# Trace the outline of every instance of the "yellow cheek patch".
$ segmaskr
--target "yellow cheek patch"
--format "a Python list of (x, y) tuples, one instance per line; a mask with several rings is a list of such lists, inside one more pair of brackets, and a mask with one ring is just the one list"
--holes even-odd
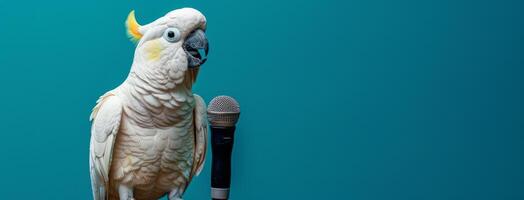
[(162, 49), (163, 51), (163, 46), (161, 42), (157, 39), (158, 40), (153, 40), (146, 43), (148, 44), (145, 44), (145, 50), (147, 57), (148, 60), (153, 61), (157, 61), (161, 57)]

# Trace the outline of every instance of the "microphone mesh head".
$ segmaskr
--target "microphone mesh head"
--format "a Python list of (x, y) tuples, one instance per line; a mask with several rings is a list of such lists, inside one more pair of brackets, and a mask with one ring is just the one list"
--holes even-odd
[(223, 96), (218, 96), (212, 99), (208, 106), (207, 112), (208, 116), (208, 119), (212, 126), (216, 126), (229, 127), (235, 126), (238, 120), (240, 112), (240, 108), (237, 101), (231, 97), (221, 95)]

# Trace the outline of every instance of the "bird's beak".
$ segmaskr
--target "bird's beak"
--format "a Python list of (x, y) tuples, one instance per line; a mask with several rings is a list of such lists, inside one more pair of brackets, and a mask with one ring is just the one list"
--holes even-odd
[(209, 48), (208, 41), (204, 31), (200, 29), (197, 29), (190, 34), (185, 41), (183, 45), (183, 47), (187, 55), (188, 61), (188, 67), (190, 68), (194, 68), (198, 67), (203, 64), (207, 60), (207, 56)]

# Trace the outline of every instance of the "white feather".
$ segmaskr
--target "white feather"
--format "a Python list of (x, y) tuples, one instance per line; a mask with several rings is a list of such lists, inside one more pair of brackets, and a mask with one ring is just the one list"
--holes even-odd
[(109, 177), (109, 169), (115, 137), (118, 131), (120, 125), (122, 113), (122, 103), (120, 99), (111, 92), (109, 92), (102, 96), (97, 105), (93, 111), (92, 120), (93, 120), (91, 136), (90, 153), (90, 172), (92, 180), (93, 194), (95, 200), (102, 200), (106, 198), (106, 194)]

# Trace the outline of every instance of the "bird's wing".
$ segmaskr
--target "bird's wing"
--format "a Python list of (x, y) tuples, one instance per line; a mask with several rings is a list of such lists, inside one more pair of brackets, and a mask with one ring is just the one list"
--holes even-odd
[(194, 157), (194, 161), (192, 171), (192, 176), (199, 175), (202, 170), (203, 169), (206, 155), (207, 142), (208, 138), (207, 120), (206, 107), (204, 100), (198, 95), (194, 94), (196, 102), (194, 113), (194, 126), (195, 142)]
[(123, 110), (122, 102), (120, 98), (111, 92), (108, 92), (99, 98), (90, 118), (92, 120), (90, 150), (90, 171), (94, 200), (102, 200), (106, 199), (109, 177), (109, 172), (113, 148), (114, 142), (116, 138), (116, 135), (119, 129)]

